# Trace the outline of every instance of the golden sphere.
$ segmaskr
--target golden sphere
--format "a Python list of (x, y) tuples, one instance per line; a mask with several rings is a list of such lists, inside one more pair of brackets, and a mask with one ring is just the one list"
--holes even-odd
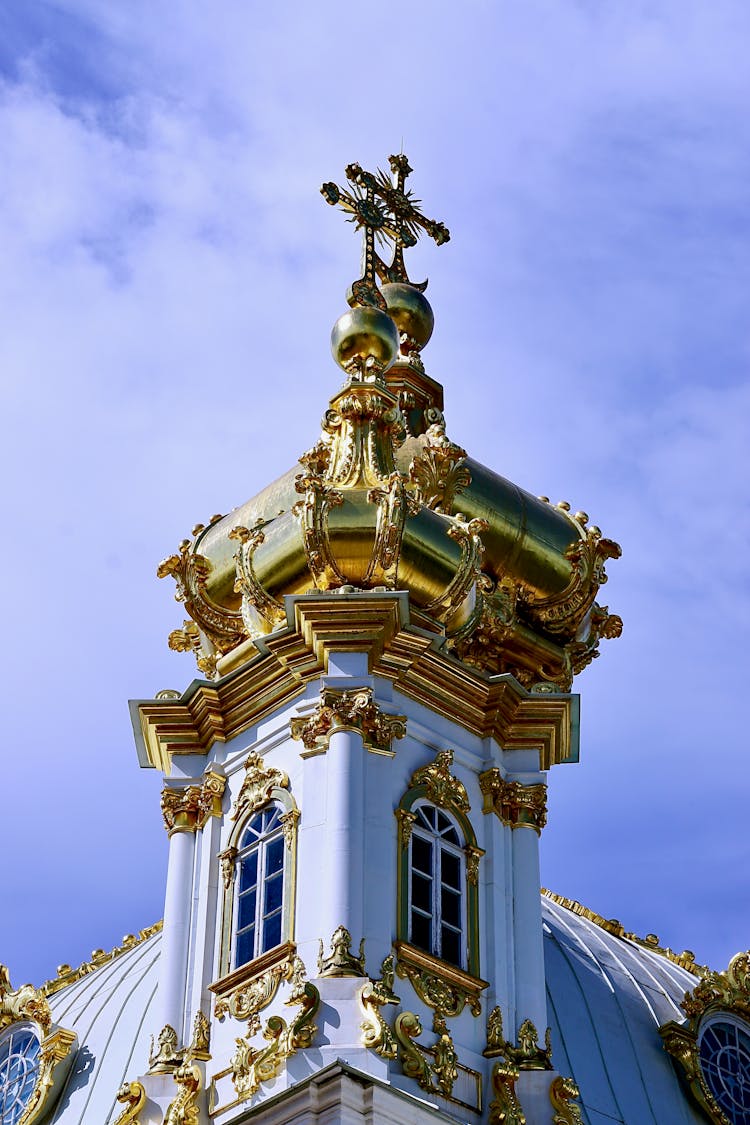
[(434, 316), (431, 306), (423, 293), (409, 284), (401, 283), (387, 283), (382, 288), (382, 293), (387, 305), (389, 314), (393, 319), (399, 331), (416, 344), (417, 348), (421, 350), (427, 343), (431, 337), (434, 325)]
[(336, 322), (331, 333), (331, 347), (334, 360), (345, 370), (349, 370), (353, 364), (364, 368), (376, 367), (381, 373), (392, 365), (399, 352), (399, 338), (397, 329), (391, 316), (375, 307), (365, 306), (354, 308), (346, 312)]

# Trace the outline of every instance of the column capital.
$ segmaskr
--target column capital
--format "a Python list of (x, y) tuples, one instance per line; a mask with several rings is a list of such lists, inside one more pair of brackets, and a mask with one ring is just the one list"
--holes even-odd
[(180, 832), (195, 832), (203, 827), (211, 816), (221, 816), (221, 803), (227, 779), (217, 772), (209, 769), (204, 776), (202, 784), (192, 784), (185, 787), (165, 786), (161, 796), (161, 806), (165, 827), (169, 835)]
[(291, 734), (293, 739), (302, 741), (307, 752), (321, 753), (327, 750), (331, 735), (342, 730), (355, 730), (361, 735), (365, 748), (375, 753), (392, 754), (392, 740), (405, 737), (406, 729), (406, 717), (401, 715), (390, 715), (383, 712), (375, 700), (372, 687), (360, 687), (346, 690), (323, 688), (319, 701), (312, 715), (293, 718), (291, 722)]
[(523, 827), (530, 828), (540, 834), (547, 821), (546, 786), (543, 782), (526, 785), (518, 781), (504, 779), (498, 768), (494, 767), (479, 775), (479, 785), (484, 799), (483, 812), (496, 814), (501, 822), (513, 829)]

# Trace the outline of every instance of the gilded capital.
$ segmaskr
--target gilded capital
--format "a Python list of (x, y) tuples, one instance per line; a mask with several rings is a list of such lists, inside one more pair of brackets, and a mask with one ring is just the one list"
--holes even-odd
[(523, 827), (530, 828), (540, 834), (547, 821), (546, 786), (542, 783), (525, 785), (517, 781), (509, 781), (503, 778), (498, 768), (492, 768), (479, 775), (479, 785), (484, 798), (483, 813), (495, 813), (502, 822), (513, 829)]
[(296, 717), (291, 720), (291, 736), (296, 740), (301, 740), (307, 752), (323, 752), (327, 749), (330, 737), (334, 733), (341, 730), (355, 730), (361, 734), (366, 749), (377, 753), (392, 754), (392, 740), (403, 738), (406, 732), (406, 717), (401, 715), (391, 715), (384, 713), (375, 701), (372, 688), (359, 688), (346, 691), (324, 688), (314, 712), (310, 717)]
[(201, 785), (190, 785), (184, 788), (165, 786), (161, 798), (161, 806), (165, 827), (169, 835), (178, 832), (194, 832), (204, 827), (211, 816), (222, 816), (221, 803), (226, 781), (223, 775), (208, 770)]

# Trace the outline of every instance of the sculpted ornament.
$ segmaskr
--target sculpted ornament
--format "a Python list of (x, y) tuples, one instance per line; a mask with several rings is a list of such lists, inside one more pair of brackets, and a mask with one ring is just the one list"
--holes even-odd
[(49, 1004), (43, 991), (35, 988), (30, 984), (26, 984), (14, 991), (11, 987), (8, 967), (0, 964), (0, 1030), (16, 1022), (26, 1019), (35, 1021), (46, 1034), (51, 1024), (51, 1014)]
[(451, 1018), (458, 1016), (468, 1004), (473, 1016), (481, 1015), (481, 992), (487, 983), (475, 979), (462, 971), (445, 963), (438, 962), (428, 954), (399, 941), (396, 945), (397, 951), (396, 974), (401, 979), (408, 979), (420, 999), (442, 1017)]
[(199, 1059), (205, 1061), (210, 1059), (210, 1022), (204, 1013), (199, 1010), (194, 1017), (192, 1038), (188, 1050), (188, 1054), (191, 1059)]
[(582, 1116), (580, 1107), (574, 1103), (580, 1098), (579, 1088), (570, 1077), (557, 1076), (553, 1081), (550, 1087), (550, 1101), (554, 1111), (553, 1125), (582, 1125)]
[(266, 764), (262, 756), (257, 751), (251, 751), (245, 762), (245, 776), (231, 815), (231, 820), (236, 821), (246, 814), (256, 811), (271, 800), (273, 789), (289, 789), (289, 778), (285, 772)]
[(295, 966), (295, 957), (288, 957), (285, 961), (275, 965), (247, 984), (239, 987), (230, 996), (217, 998), (215, 1006), (216, 1017), (221, 1020), (228, 1014), (241, 1021), (250, 1021), (273, 1000), (282, 981), (291, 981)]
[(418, 1016), (406, 1010), (396, 1017), (394, 1028), (395, 1036), (399, 1046), (399, 1057), (405, 1076), (415, 1079), (421, 1089), (450, 1098), (458, 1075), (458, 1058), (453, 1041), (444, 1019), (436, 1013), (432, 1029), (439, 1037), (431, 1049), (423, 1047), (415, 1041), (422, 1033), (422, 1026)]
[(212, 565), (205, 557), (191, 550), (192, 540), (186, 539), (180, 543), (178, 552), (162, 561), (157, 568), (157, 577), (161, 579), (169, 575), (174, 578), (176, 585), (175, 600), (184, 603), (187, 612), (218, 652), (227, 653), (244, 639), (244, 626), (241, 613), (227, 610), (214, 603), (207, 594), (206, 586)]
[(285, 1061), (298, 1050), (311, 1047), (317, 1028), (313, 1022), (320, 1003), (320, 995), (315, 986), (304, 980), (304, 967), (299, 958), (295, 958), (295, 966), (292, 976), (292, 990), (286, 1001), (286, 1005), (295, 1005), (301, 1008), (300, 1014), (289, 1024), (280, 1016), (273, 1016), (267, 1021), (262, 1033), (269, 1046), (255, 1049), (249, 1039), (237, 1038), (237, 1049), (230, 1063), (232, 1082), (239, 1100), (244, 1101), (253, 1096), (263, 1082), (269, 1081), (280, 1073)]
[(490, 1104), (488, 1121), (490, 1125), (526, 1125), (526, 1119), (516, 1092), (516, 1083), (519, 1077), (519, 1072), (518, 1068), (508, 1063), (496, 1063), (492, 1071), (491, 1081), (494, 1097)]
[(471, 811), (467, 792), (464, 786), (450, 771), (454, 755), (452, 749), (445, 749), (438, 752), (433, 762), (415, 771), (411, 777), (409, 788), (424, 786), (426, 797), (431, 803), (447, 809), (454, 809), (464, 812)]
[(339, 926), (334, 933), (331, 940), (331, 954), (324, 958), (324, 945), (321, 939), (318, 961), (318, 976), (324, 977), (365, 976), (365, 956), (364, 952), (365, 942), (363, 937), (360, 943), (359, 955), (355, 956), (351, 951), (352, 937), (349, 931), (343, 926)]
[(467, 452), (447, 438), (444, 418), (440, 413), (440, 419), (427, 429), (421, 453), (413, 459), (409, 468), (409, 478), (415, 484), (417, 499), (430, 509), (451, 514), (455, 497), (471, 484), (471, 476), (465, 463)]
[(448, 622), (474, 588), (480, 591), (490, 591), (493, 585), (491, 578), (480, 571), (485, 551), (480, 534), (490, 526), (486, 520), (475, 518), (466, 522), (462, 514), (457, 512), (449, 518), (451, 522), (446, 534), (461, 546), (461, 558), (454, 577), (443, 593), (425, 606), (425, 612), (443, 622)]
[(199, 1092), (201, 1088), (201, 1073), (199, 1068), (191, 1063), (186, 1063), (178, 1067), (173, 1076), (175, 1083), (178, 1087), (179, 1092), (168, 1108), (164, 1117), (163, 1125), (198, 1125), (200, 1118), (200, 1111), (197, 1101)]
[(354, 729), (360, 733), (366, 748), (375, 752), (390, 753), (393, 739), (403, 738), (406, 732), (406, 717), (400, 715), (392, 716), (383, 712), (375, 701), (372, 688), (360, 688), (346, 691), (324, 688), (317, 706), (311, 717), (296, 717), (291, 720), (291, 734), (293, 739), (302, 741), (307, 751), (325, 751), (331, 734), (338, 730)]
[(565, 554), (572, 567), (571, 578), (566, 588), (557, 595), (541, 598), (527, 590), (522, 590), (520, 595), (530, 619), (551, 634), (573, 634), (593, 604), (599, 587), (607, 581), (605, 562), (609, 559), (618, 559), (622, 553), (619, 544), (602, 536), (600, 529), (594, 526), (584, 528), (571, 516), (572, 522), (581, 530), (581, 537), (568, 547)]
[(201, 785), (191, 785), (184, 788), (165, 786), (161, 796), (161, 806), (165, 827), (170, 835), (175, 832), (185, 831), (194, 832), (204, 827), (211, 816), (222, 816), (221, 802), (226, 783), (225, 777), (211, 770), (205, 774)]
[(146, 1092), (144, 1086), (138, 1081), (123, 1083), (116, 1095), (117, 1101), (124, 1103), (125, 1107), (119, 1116), (115, 1119), (114, 1125), (139, 1125), (139, 1114), (145, 1104), (146, 1098)]
[(253, 553), (265, 540), (263, 529), (263, 521), (251, 529), (241, 526), (234, 527), (227, 538), (240, 542), (235, 556), (236, 568), (235, 592), (242, 595), (241, 614), (245, 632), (251, 639), (273, 630), (278, 625), (284, 622), (286, 618), (284, 606), (268, 593), (258, 580), (253, 565)]
[(525, 785), (517, 781), (510, 781), (503, 778), (499, 769), (495, 767), (483, 772), (479, 777), (479, 785), (484, 798), (483, 813), (493, 813), (506, 825), (512, 828), (526, 827), (534, 829), (539, 835), (546, 822), (547, 817), (546, 796), (546, 786), (542, 783)]
[(393, 963), (393, 956), (389, 955), (381, 965), (381, 979), (368, 981), (362, 988), (358, 995), (365, 1017), (361, 1027), (363, 1033), (362, 1040), (364, 1046), (373, 1050), (382, 1057), (392, 1059), (397, 1057), (398, 1049), (394, 1034), (381, 1013), (381, 1009), (387, 1005), (399, 1003), (399, 998), (393, 991), (394, 970)]
[(153, 1036), (151, 1038), (151, 1048), (149, 1058), (149, 1066), (152, 1073), (159, 1073), (175, 1069), (182, 1061), (184, 1057), (184, 1049), (179, 1049), (179, 1040), (177, 1032), (173, 1026), (166, 1024), (158, 1034), (155, 1047)]

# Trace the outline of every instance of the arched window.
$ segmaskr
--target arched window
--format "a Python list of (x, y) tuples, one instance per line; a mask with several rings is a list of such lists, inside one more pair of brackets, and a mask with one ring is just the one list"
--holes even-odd
[(282, 808), (274, 802), (261, 810), (248, 821), (240, 838), (237, 856), (235, 930), (233, 940), (232, 968), (243, 965), (280, 944), (282, 940), (285, 868), (285, 845), (282, 828)]
[(409, 940), (412, 945), (461, 968), (465, 967), (466, 936), (465, 931), (465, 900), (466, 868), (463, 844), (457, 826), (449, 815), (440, 809), (425, 803), (412, 808), (415, 815), (409, 846)]

